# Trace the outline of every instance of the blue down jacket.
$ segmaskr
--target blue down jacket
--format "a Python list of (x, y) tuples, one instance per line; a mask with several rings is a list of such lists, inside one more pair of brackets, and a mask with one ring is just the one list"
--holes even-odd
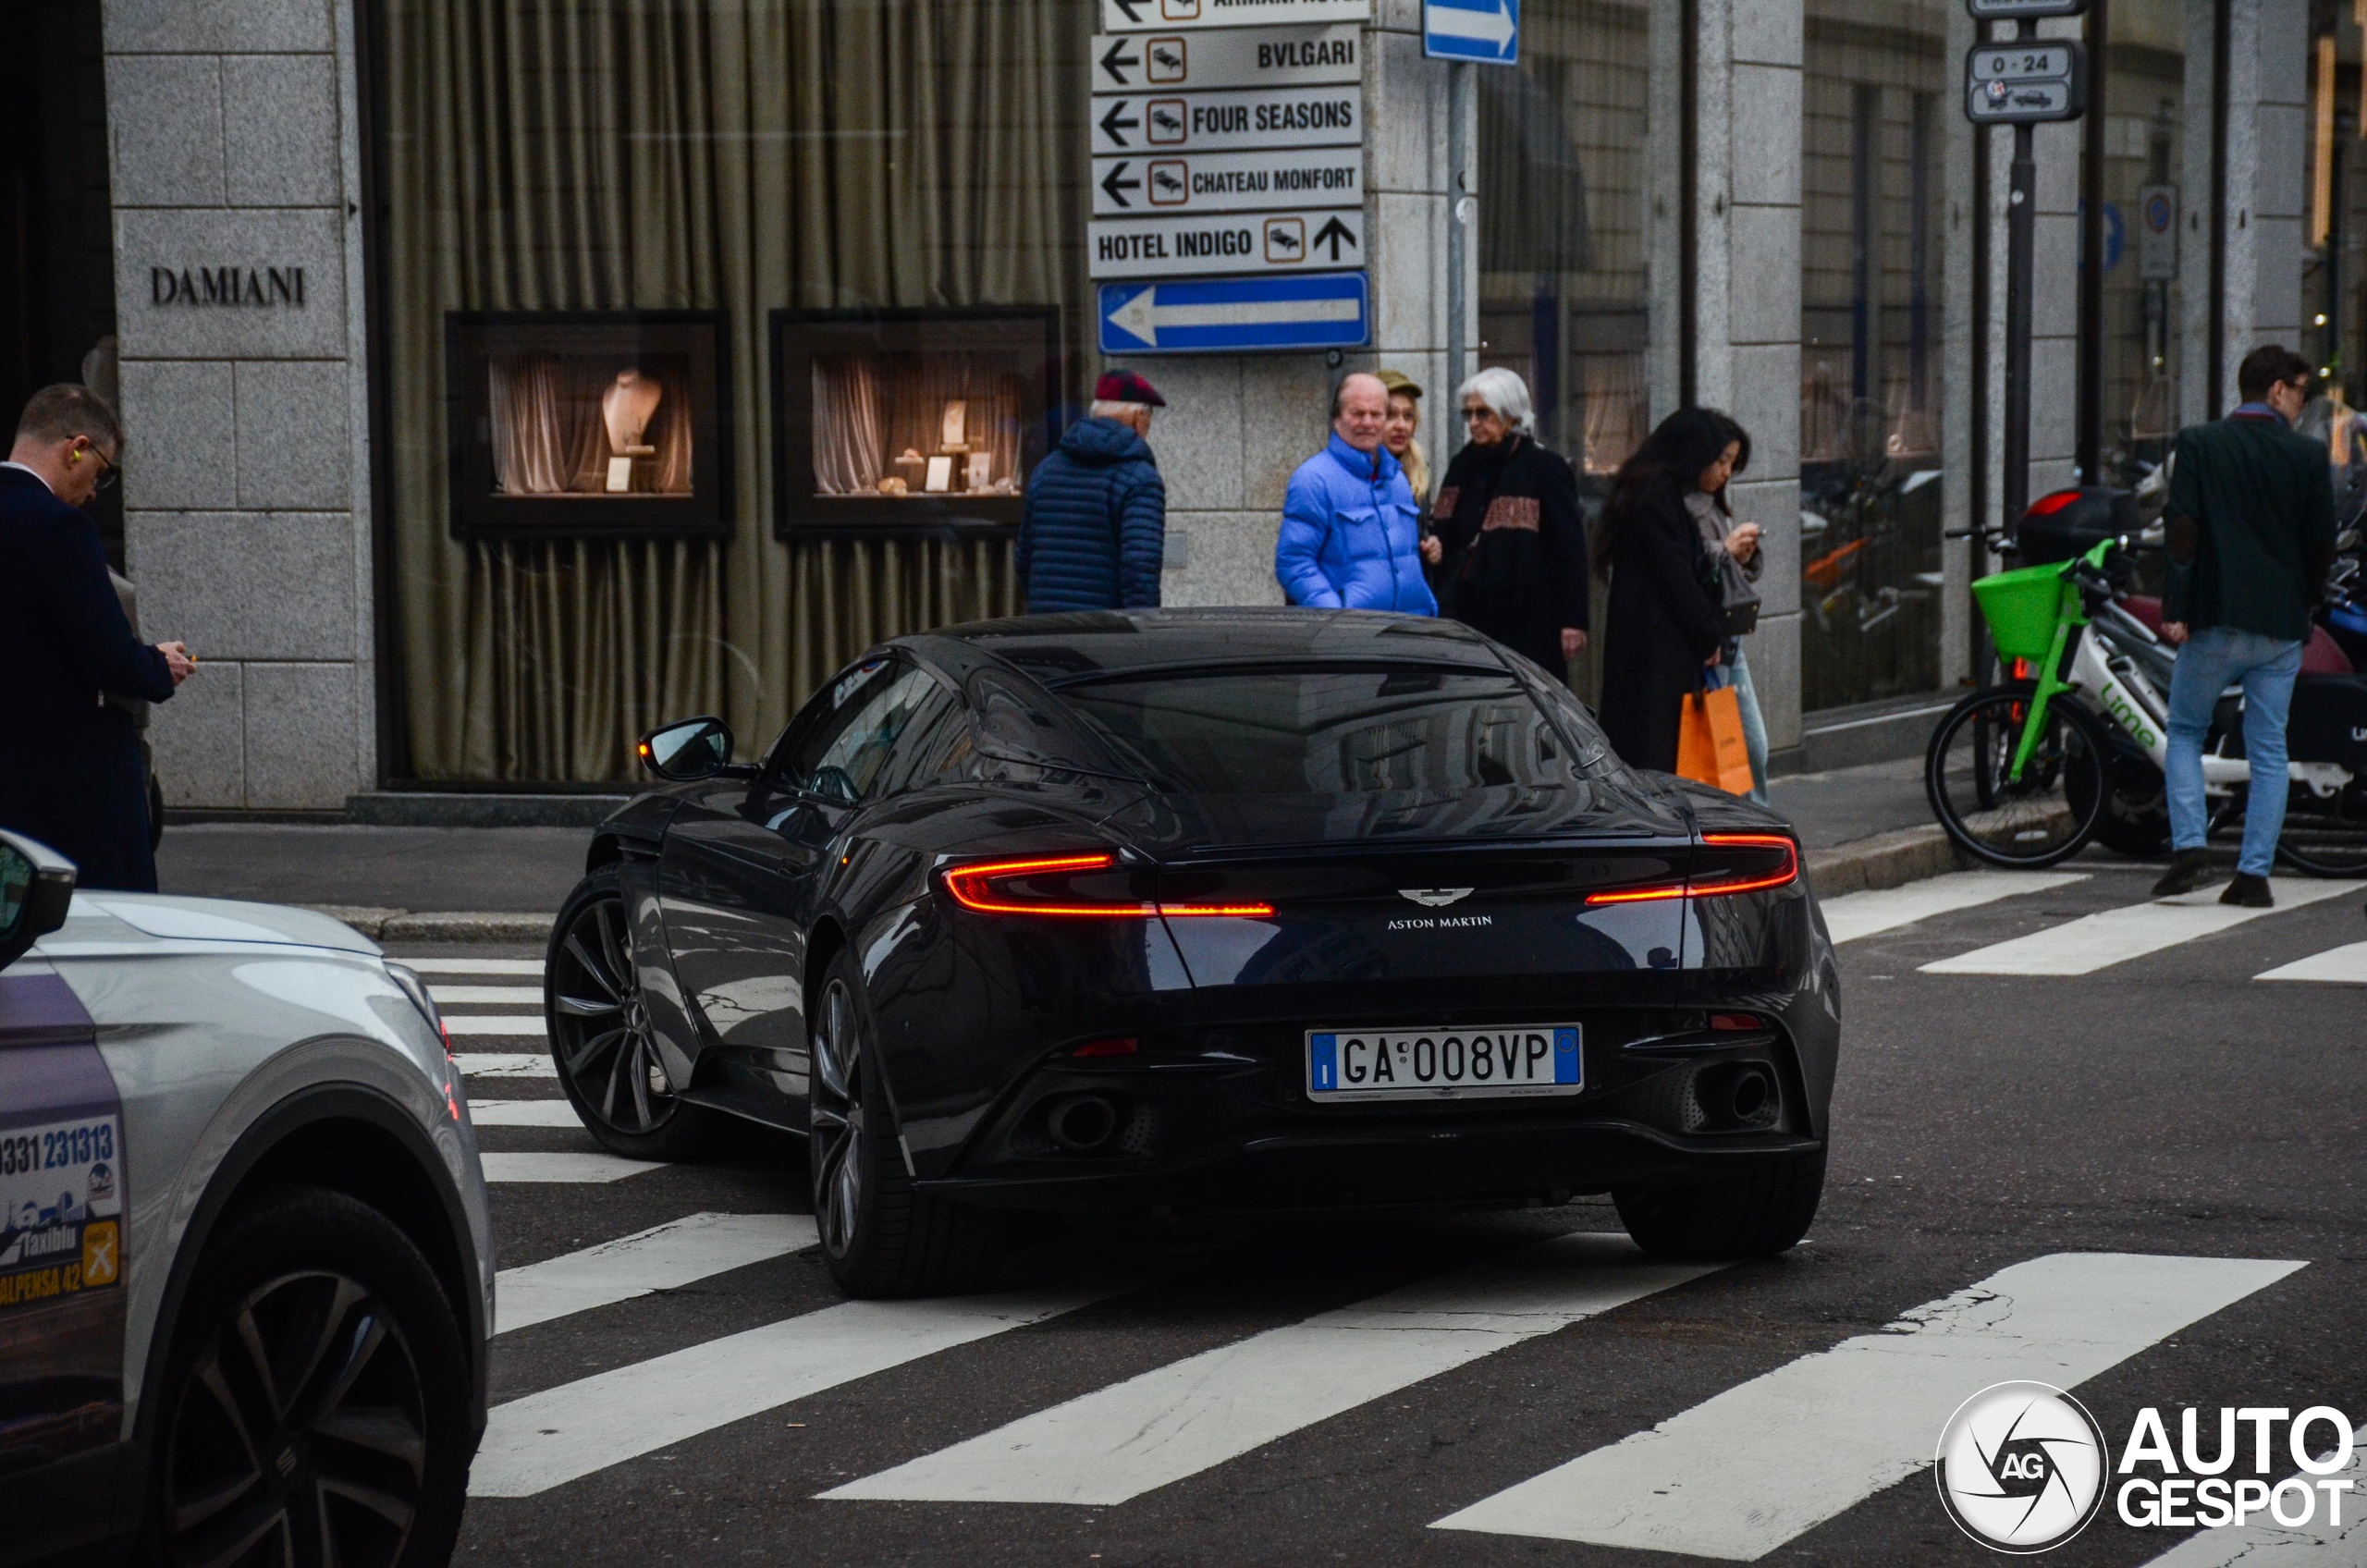
[(1316, 607), (1373, 609), (1434, 616), (1438, 609), (1418, 554), (1418, 510), (1399, 463), (1384, 449), (1367, 456), (1333, 435), (1325, 450), (1300, 465), (1289, 481), (1275, 556), (1276, 575), (1291, 603)]
[(1163, 554), (1164, 487), (1148, 446), (1131, 427), (1106, 418), (1086, 418), (1071, 426), (1056, 449), (1038, 463), (1028, 483), (1015, 563), (1029, 613), (1159, 607)]

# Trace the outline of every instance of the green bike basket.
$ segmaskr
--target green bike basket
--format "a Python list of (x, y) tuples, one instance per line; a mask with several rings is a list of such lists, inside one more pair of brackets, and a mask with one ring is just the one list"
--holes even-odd
[(2058, 563), (2023, 568), (1994, 574), (1974, 582), (1971, 589), (1991, 630), (1997, 651), (2004, 657), (2042, 661), (2052, 650), (2065, 587), (2065, 567)]

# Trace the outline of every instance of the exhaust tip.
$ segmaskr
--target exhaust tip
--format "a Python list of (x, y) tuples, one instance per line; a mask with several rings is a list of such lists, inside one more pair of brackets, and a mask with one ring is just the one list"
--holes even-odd
[(1109, 1099), (1098, 1095), (1073, 1095), (1054, 1102), (1047, 1112), (1047, 1130), (1055, 1145), (1072, 1152), (1089, 1152), (1107, 1145), (1117, 1132), (1119, 1121), (1117, 1109)]
[(1761, 1062), (1728, 1062), (1707, 1065), (1695, 1072), (1691, 1078), (1689, 1102), (1685, 1108), (1685, 1131), (1760, 1131), (1773, 1127), (1781, 1117), (1782, 1093), (1771, 1067)]

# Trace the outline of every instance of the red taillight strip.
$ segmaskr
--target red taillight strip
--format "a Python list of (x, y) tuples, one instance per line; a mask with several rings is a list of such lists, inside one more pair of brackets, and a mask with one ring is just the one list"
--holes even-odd
[(1703, 845), (1725, 848), (1780, 849), (1786, 854), (1782, 867), (1772, 873), (1706, 882), (1690, 881), (1653, 887), (1589, 894), (1586, 902), (1591, 906), (1690, 897), (1722, 896), (1770, 889), (1787, 885), (1798, 878), (1797, 843), (1787, 836), (1772, 834), (1706, 834), (1702, 839)]
[(1257, 902), (1228, 904), (1155, 903), (1128, 901), (1091, 904), (1002, 901), (991, 896), (990, 883), (1005, 877), (1049, 872), (1085, 872), (1110, 869), (1116, 864), (1113, 856), (1104, 853), (977, 863), (946, 868), (941, 874), (946, 888), (960, 905), (975, 913), (1077, 918), (1147, 918), (1154, 915), (1176, 917), (1206, 916), (1268, 917), (1275, 913), (1270, 904)]

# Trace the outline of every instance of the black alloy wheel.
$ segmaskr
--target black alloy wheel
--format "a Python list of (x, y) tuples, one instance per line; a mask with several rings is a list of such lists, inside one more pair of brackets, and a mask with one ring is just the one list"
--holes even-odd
[(546, 1009), (548, 1037), (561, 1087), (585, 1127), (603, 1146), (630, 1158), (680, 1159), (702, 1145), (712, 1130), (713, 1114), (680, 1100), (664, 1065), (632, 957), (628, 915), (616, 866), (595, 870), (580, 884), (559, 912), (546, 962)]
[(810, 1086), (809, 1156), (816, 1228), (826, 1251), (834, 1259), (846, 1257), (853, 1248), (865, 1205), (865, 1180), (869, 1152), (865, 1143), (864, 1042), (853, 1014), (853, 1000), (847, 980), (835, 974), (826, 982), (814, 1034)]
[(835, 955), (810, 1006), (813, 1029), (808, 1102), (808, 1149), (813, 1205), (825, 1263), (842, 1290), (855, 1297), (897, 1297), (947, 1293), (982, 1284), (991, 1278), (1003, 1253), (1002, 1217), (915, 1192), (881, 1072), (861, 970), (851, 953)]
[(468, 1366), (455, 1317), (431, 1268), (407, 1235), (380, 1213), (341, 1194), (300, 1189), (271, 1200), (235, 1224), (201, 1264), (167, 1368), (143, 1560), (192, 1568), (394, 1568), (446, 1562), (457, 1536), (471, 1452)]

